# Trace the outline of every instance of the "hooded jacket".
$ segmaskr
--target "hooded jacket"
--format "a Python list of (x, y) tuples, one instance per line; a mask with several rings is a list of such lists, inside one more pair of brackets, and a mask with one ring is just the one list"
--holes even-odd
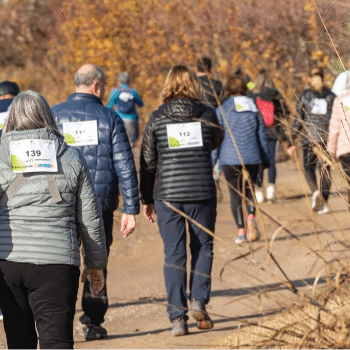
[[(85, 266), (89, 268), (103, 269), (106, 265), (107, 257), (104, 231), (101, 210), (85, 160), (76, 149), (68, 147), (66, 143), (48, 128), (9, 132), (2, 135), (0, 157), (0, 198), (2, 205), (0, 209), (0, 259), (24, 263), (41, 264), (65, 264), (80, 267), (79, 239), (83, 246)], [(45, 172), (24, 173), (26, 180), (11, 197), (6, 199), (8, 187), (18, 175), (12, 171), (10, 153), (10, 142), (29, 139), (53, 140), (55, 146), (58, 171), (50, 173), (54, 176), (61, 198), (56, 204), (51, 194)]]
[(114, 211), (118, 206), (119, 184), (123, 198), (123, 203), (122, 212), (126, 214), (139, 214), (138, 182), (132, 152), (123, 122), (114, 111), (110, 110), (104, 106), (99, 98), (93, 95), (84, 93), (74, 93), (68, 97), (67, 101), (57, 105), (52, 108), (56, 121), (61, 133), (63, 134), (64, 123), (76, 122), (93, 121), (97, 121), (98, 145), (76, 146), (79, 149), (86, 160), (94, 183), (96, 194), (99, 199), (103, 211)]
[(222, 138), (222, 133), (218, 126), (217, 116), (212, 108), (192, 99), (184, 98), (175, 98), (161, 106), (155, 111), (150, 116), (144, 133), (141, 150), (140, 186), (142, 203), (151, 204), (155, 199), (176, 202), (183, 202), (203, 200), (216, 197), (216, 189), (212, 174), (211, 151), (220, 145)]
[(332, 112), (333, 103), (336, 96), (331, 90), (326, 87), (319, 93), (315, 92), (311, 89), (308, 89), (303, 92), (299, 98), (297, 106), (297, 112), (301, 118), (295, 118), (293, 124), (291, 138), (295, 139), (298, 133), (302, 132), (302, 141), (303, 145), (310, 145), (317, 143), (325, 145), (327, 143), (329, 124)]

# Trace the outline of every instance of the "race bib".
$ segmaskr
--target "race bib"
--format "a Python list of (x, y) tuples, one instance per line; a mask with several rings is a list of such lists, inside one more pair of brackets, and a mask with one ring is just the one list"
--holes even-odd
[(69, 122), (63, 123), (63, 127), (64, 139), (66, 143), (72, 146), (81, 146), (94, 145), (98, 145), (98, 135), (97, 120), (92, 121), (74, 122)]
[(346, 97), (342, 99), (342, 103), (344, 108), (346, 111), (350, 111), (350, 96), (348, 97)]
[(189, 122), (191, 123), (174, 124), (170, 124), (166, 125), (167, 129), (167, 135), (169, 148), (186, 148), (199, 147), (203, 146), (202, 132), (201, 127), (201, 122)]
[(313, 114), (317, 114), (326, 115), (327, 111), (327, 101), (324, 99), (320, 99), (316, 98), (311, 101), (312, 110), (311, 108), (311, 113)]
[(7, 118), (9, 114), (9, 112), (7, 111), (5, 112), (1, 112), (0, 115), (0, 129), (3, 129), (3, 127)]
[(236, 96), (238, 97), (234, 97), (234, 101), (235, 107), (237, 112), (256, 112), (258, 111), (256, 106), (253, 100), (244, 96)]
[(54, 141), (50, 140), (32, 139), (25, 139), (27, 140), (11, 141), (10, 144), (10, 149), (11, 165), (12, 171), (16, 173), (39, 172), (57, 172), (57, 161)]

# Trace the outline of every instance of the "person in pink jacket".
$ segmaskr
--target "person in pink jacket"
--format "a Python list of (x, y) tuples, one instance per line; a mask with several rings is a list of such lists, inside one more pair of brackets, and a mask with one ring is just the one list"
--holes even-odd
[[(329, 132), (327, 146), (327, 150), (335, 157), (339, 159), (345, 172), (347, 176), (347, 180), (350, 186), (350, 89), (348, 89), (346, 93), (341, 95), (337, 97), (334, 101), (329, 127)], [(349, 186), (348, 193), (348, 203), (350, 203), (350, 188)]]

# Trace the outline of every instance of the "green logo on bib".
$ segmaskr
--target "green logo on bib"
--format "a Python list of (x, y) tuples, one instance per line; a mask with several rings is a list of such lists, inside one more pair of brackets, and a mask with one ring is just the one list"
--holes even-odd
[(175, 138), (171, 137), (169, 137), (169, 142), (170, 148), (172, 148), (179, 147), (180, 145), (180, 143)]
[(243, 106), (240, 104), (236, 104), (236, 107), (237, 111), (242, 110), (243, 110)]
[(75, 144), (76, 142), (73, 136), (67, 133), (65, 134), (64, 135), (64, 141), (68, 144)]
[(21, 160), (16, 156), (15, 155), (11, 155), (11, 166), (13, 170), (24, 170), (26, 167), (25, 162)]

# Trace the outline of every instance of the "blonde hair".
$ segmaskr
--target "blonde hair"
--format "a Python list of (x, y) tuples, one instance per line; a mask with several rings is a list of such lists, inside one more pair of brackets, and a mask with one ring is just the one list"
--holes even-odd
[(57, 126), (51, 109), (44, 97), (40, 94), (30, 90), (19, 93), (14, 99), (10, 107), (8, 116), (3, 129), (3, 134), (12, 131), (17, 131), (33, 129), (48, 128), (54, 132), (58, 137), (63, 138), (62, 134), (59, 131)]
[(172, 67), (167, 76), (163, 90), (161, 94), (161, 103), (165, 103), (175, 98), (181, 97), (197, 99), (197, 100), (202, 101), (204, 100), (203, 91), (198, 78), (194, 71), (184, 65), (176, 65)]
[(310, 84), (311, 88), (314, 92), (319, 93), (323, 90), (324, 84), (323, 80), (324, 76), (324, 73), (322, 68), (318, 67), (319, 68), (313, 68), (310, 72)]

